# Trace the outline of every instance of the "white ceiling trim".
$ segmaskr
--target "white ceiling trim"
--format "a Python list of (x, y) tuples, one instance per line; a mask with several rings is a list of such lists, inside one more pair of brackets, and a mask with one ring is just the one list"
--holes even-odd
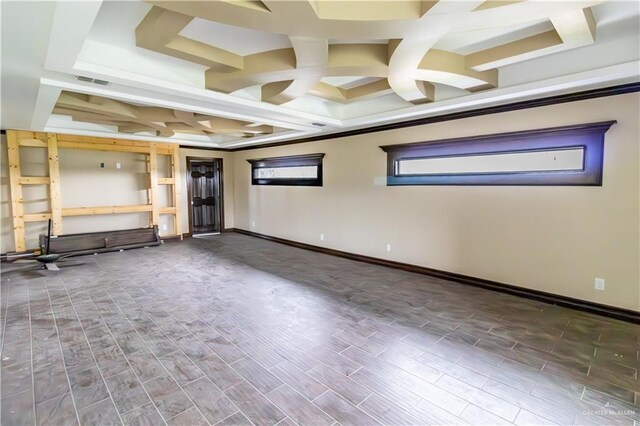
[(56, 4), (51, 31), (49, 39), (45, 64), (46, 69), (64, 72), (68, 72), (72, 67), (79, 55), (85, 42), (89, 35), (94, 22), (102, 4), (102, 0), (93, 0), (91, 1), (81, 1), (57, 2)]
[(213, 45), (225, 50), (244, 56), (265, 51), (292, 47), (288, 37), (285, 35), (239, 27), (211, 21), (199, 18), (196, 18), (180, 31), (180, 35), (206, 44)]
[(43, 85), (40, 85), (39, 88), (31, 121), (31, 125), (30, 129), (41, 129), (45, 127), (50, 117), (62, 90), (56, 87)]
[(193, 99), (175, 96), (169, 97), (165, 95), (120, 85), (100, 86), (73, 80), (68, 81), (51, 78), (41, 78), (41, 84), (75, 92), (106, 97), (127, 102), (137, 103), (141, 105), (155, 106), (219, 116), (227, 118), (260, 123), (281, 127), (287, 127), (299, 130), (312, 131), (316, 129), (310, 125), (302, 125), (288, 121), (271, 119), (267, 119), (263, 116), (246, 113), (241, 114), (230, 112), (228, 107), (219, 103), (203, 103)]
[[(174, 137), (160, 137), (151, 135), (139, 134), (124, 134), (108, 128), (108, 126), (100, 126), (90, 123), (70, 122), (68, 117), (64, 117), (52, 114), (43, 130), (47, 132), (119, 139), (135, 140), (171, 143), (203, 148), (228, 148), (238, 145), (227, 143), (212, 143), (209, 138), (198, 135), (180, 133), (176, 133)], [(308, 136), (309, 132), (292, 131), (275, 134), (262, 137), (259, 136), (251, 138), (252, 142), (260, 144), (280, 141), (284, 139), (293, 139)]]
[(172, 96), (189, 96), (189, 98), (215, 104), (224, 105), (223, 110), (234, 110), (251, 111), (248, 113), (294, 118), (296, 122), (300, 124), (304, 123), (319, 122), (329, 125), (339, 126), (339, 120), (324, 116), (293, 110), (280, 106), (256, 101), (245, 98), (172, 82), (156, 79), (143, 75), (112, 68), (99, 64), (77, 61), (74, 65), (73, 70), (75, 74), (84, 75), (151, 91)]
[[(341, 121), (339, 128), (324, 129), (301, 126), (294, 132), (283, 132), (271, 135), (243, 140), (223, 143), (205, 142), (195, 144), (199, 146), (226, 148), (243, 147), (312, 136), (322, 132), (328, 134), (360, 128), (456, 112), (476, 108), (484, 107), (584, 90), (616, 84), (620, 84), (637, 81), (640, 61), (630, 62), (596, 70), (553, 78), (526, 84), (472, 94), (462, 98), (455, 98), (392, 112), (386, 112), (370, 116)], [(105, 96), (124, 101), (145, 103), (149, 105), (188, 110), (205, 114), (218, 114), (219, 110), (208, 108), (197, 108), (191, 103), (171, 102), (167, 100), (135, 95), (106, 88), (90, 86), (80, 83), (71, 83), (42, 78), (42, 86), (51, 86), (56, 88), (101, 96)], [(181, 144), (188, 144), (190, 140), (183, 140), (145, 136), (135, 136), (141, 140), (174, 141)], [(77, 129), (71, 129), (76, 134), (98, 135), (114, 137), (115, 133), (89, 131), (84, 133)], [(70, 130), (59, 126), (64, 123), (57, 122), (57, 127), (46, 126), (50, 129), (63, 132)], [(255, 121), (278, 126), (286, 123), (273, 123), (258, 119)], [(122, 135), (123, 139), (134, 135)]]
[(422, 105), (391, 113), (387, 112), (353, 119), (349, 119), (342, 122), (344, 129), (349, 129), (415, 119), (476, 108), (532, 99), (606, 86), (636, 82), (639, 76), (640, 61), (633, 61), (608, 67), (519, 85), (471, 94), (462, 98), (455, 98), (426, 105)]

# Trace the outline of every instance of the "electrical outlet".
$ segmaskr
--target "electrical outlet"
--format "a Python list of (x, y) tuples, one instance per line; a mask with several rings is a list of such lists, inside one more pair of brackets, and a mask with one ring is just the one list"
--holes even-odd
[(387, 243), (386, 246), (386, 250), (387, 252), (391, 252), (391, 244)]
[(254, 221), (252, 221), (252, 226), (251, 224), (252, 228), (254, 228), (256, 227), (256, 222)]
[(320, 233), (320, 240), (323, 241), (324, 241), (324, 234), (322, 233)]
[(116, 165), (116, 169), (121, 169), (122, 167), (120, 166), (122, 166), (120, 162), (117, 162)]
[(104, 168), (105, 167), (105, 163), (103, 162), (100, 163), (100, 168)]
[(605, 279), (601, 278), (595, 278), (595, 285), (594, 285), (596, 290), (604, 291), (605, 289)]

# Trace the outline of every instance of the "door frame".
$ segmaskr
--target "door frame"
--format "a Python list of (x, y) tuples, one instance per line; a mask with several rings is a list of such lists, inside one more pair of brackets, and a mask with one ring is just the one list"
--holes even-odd
[(193, 236), (192, 198), (191, 185), (191, 161), (200, 162), (211, 162), (219, 164), (219, 168), (220, 202), (218, 203), (218, 207), (220, 215), (220, 233), (224, 232), (224, 225), (225, 221), (224, 214), (224, 173), (223, 164), (224, 166), (223, 158), (215, 157), (202, 157), (186, 156), (186, 173), (187, 171), (186, 179), (188, 212), (189, 236)]

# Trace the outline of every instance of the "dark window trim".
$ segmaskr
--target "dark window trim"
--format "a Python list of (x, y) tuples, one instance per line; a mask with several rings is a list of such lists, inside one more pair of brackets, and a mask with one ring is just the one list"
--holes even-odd
[[(604, 145), (604, 134), (616, 121), (601, 122), (487, 135), (403, 144), (380, 146), (387, 154), (387, 186), (407, 185), (526, 185), (530, 186), (547, 185), (563, 185), (602, 186), (602, 180)], [(482, 173), (436, 174), (422, 175), (397, 175), (396, 170), (396, 163), (401, 160), (432, 158), (447, 156), (455, 157), (504, 153), (515, 153), (548, 150), (567, 149), (572, 148), (584, 148), (584, 165), (582, 171), (553, 171)]]
[[(298, 155), (294, 156), (276, 157), (257, 159), (250, 159), (246, 160), (251, 164), (251, 175), (252, 185), (267, 185), (290, 186), (323, 186), (323, 163), (324, 153), (315, 153), (317, 154)], [(278, 179), (279, 178), (260, 179), (255, 177), (255, 171), (262, 168), (275, 168), (298, 167), (300, 166), (317, 166), (318, 173), (316, 178)]]

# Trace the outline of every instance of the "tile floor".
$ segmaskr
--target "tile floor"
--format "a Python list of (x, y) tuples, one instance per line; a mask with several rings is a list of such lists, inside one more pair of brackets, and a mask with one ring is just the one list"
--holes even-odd
[(106, 425), (110, 424), (183, 425), (304, 424), (308, 425), (507, 424), (632, 424), (640, 421), (639, 369), (640, 330), (639, 326), (428, 277), (327, 256), (237, 234), (165, 244), (160, 247), (69, 259), (60, 272), (37, 271), (2, 273), (1, 425)]

